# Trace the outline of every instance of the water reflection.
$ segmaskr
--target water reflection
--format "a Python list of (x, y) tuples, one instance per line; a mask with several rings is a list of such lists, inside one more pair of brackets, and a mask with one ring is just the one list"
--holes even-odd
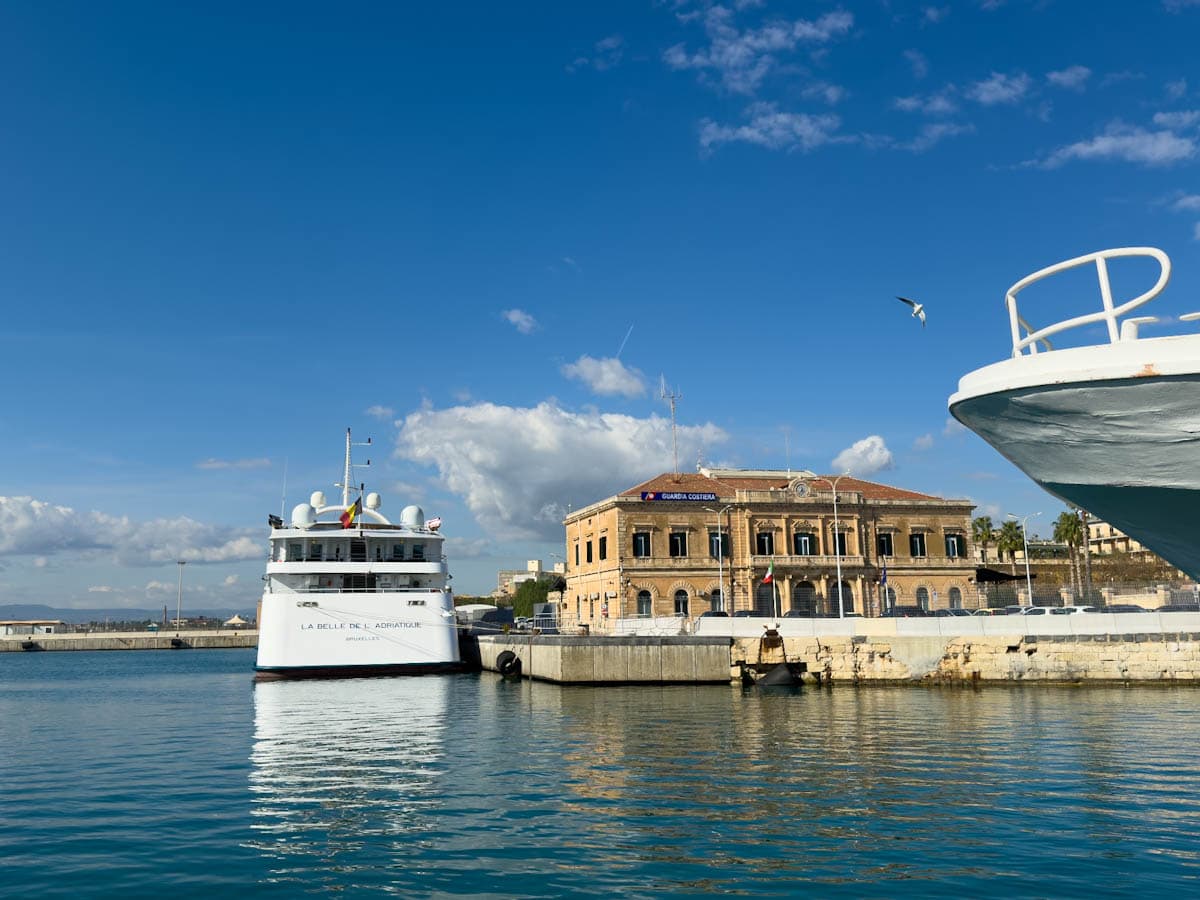
[(445, 678), (416, 678), (285, 681), (257, 683), (254, 692), (255, 719), (250, 778), (255, 849), (278, 862), (272, 874), (276, 880), (314, 870), (325, 880), (341, 880), (345, 873), (378, 866), (378, 841), (419, 835), (428, 829), (442, 801), (436, 784), (445, 759), (449, 681)]

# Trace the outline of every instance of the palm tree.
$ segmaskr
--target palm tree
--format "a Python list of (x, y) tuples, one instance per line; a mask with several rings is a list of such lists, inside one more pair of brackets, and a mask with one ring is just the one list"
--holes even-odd
[(1015, 559), (1015, 553), (1017, 549), (1022, 549), (1024, 545), (1024, 537), (1021, 526), (1015, 520), (1008, 520), (1003, 523), (999, 532), (996, 537), (997, 550), (1002, 554), (1006, 552), (1009, 554), (1012, 573), (1016, 574)]
[(1076, 599), (1081, 596), (1080, 586), (1079, 557), (1079, 550), (1083, 537), (1082, 525), (1078, 516), (1074, 510), (1061, 512), (1054, 524), (1053, 539), (1057, 542), (1067, 544), (1072, 570), (1073, 588)]
[(996, 539), (996, 533), (990, 516), (981, 516), (972, 520), (972, 535), (974, 542), (982, 548), (982, 564), (986, 566), (987, 562), (987, 546)]

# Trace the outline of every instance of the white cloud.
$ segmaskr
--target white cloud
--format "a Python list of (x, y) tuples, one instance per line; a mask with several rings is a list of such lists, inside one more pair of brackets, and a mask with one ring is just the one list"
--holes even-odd
[(706, 119), (701, 124), (699, 141), (703, 150), (709, 151), (725, 143), (742, 142), (773, 149), (809, 151), (826, 144), (852, 140), (835, 134), (840, 125), (840, 118), (834, 114), (813, 115), (781, 112), (771, 103), (755, 103), (746, 111), (751, 121), (741, 126), (725, 126)]
[(1193, 239), (1200, 242), (1200, 222), (1197, 222), (1194, 227), (1193, 235)]
[(929, 64), (927, 58), (920, 51), (913, 49), (904, 50), (904, 56), (910, 65), (915, 78), (920, 79), (924, 78), (928, 74), (929, 68)]
[(1200, 123), (1200, 110), (1189, 110), (1185, 111), (1164, 112), (1156, 113), (1153, 117), (1154, 124), (1172, 130), (1183, 130), (1194, 126)]
[(690, 54), (682, 43), (670, 47), (664, 54), (664, 62), (672, 69), (715, 73), (721, 86), (729, 92), (752, 95), (766, 76), (777, 64), (777, 54), (794, 51), (800, 44), (825, 44), (847, 33), (853, 25), (853, 16), (848, 12), (836, 9), (815, 20), (772, 20), (758, 28), (739, 29), (733, 22), (734, 13), (726, 7), (714, 5), (703, 12), (704, 27), (709, 41), (709, 46)]
[(239, 576), (235, 574), (232, 574), (225, 577), (223, 581), (223, 585), (228, 586), (232, 586), (237, 584), (239, 580)]
[(604, 71), (614, 67), (620, 63), (623, 57), (624, 49), (624, 41), (621, 35), (615, 34), (599, 40), (594, 46), (594, 52), (592, 56), (579, 56), (566, 66), (567, 71), (572, 73), (580, 69), (590, 67), (598, 71)]
[(223, 460), (211, 458), (195, 464), (196, 468), (204, 470), (249, 469), (267, 468), (271, 466), (270, 460), (266, 458), (258, 458), (235, 460)]
[(536, 329), (537, 323), (533, 316), (519, 309), (504, 310), (501, 315), (518, 330), (521, 334), (530, 334)]
[(1082, 91), (1092, 73), (1088, 67), (1080, 65), (1074, 65), (1062, 70), (1048, 72), (1046, 76), (1048, 82), (1057, 87), (1071, 90)]
[(183, 517), (137, 522), (95, 511), (82, 513), (65, 506), (57, 506), (27, 497), (0, 497), (0, 556), (73, 554), (90, 558), (107, 557), (122, 566), (150, 566), (182, 559), (195, 562), (223, 562), (265, 558), (265, 544), (248, 530), (208, 525)]
[(156, 580), (151, 580), (145, 585), (144, 590), (147, 594), (152, 593), (177, 592), (177, 585)]
[(1009, 75), (993, 72), (989, 78), (974, 84), (965, 92), (968, 97), (985, 106), (1016, 103), (1026, 95), (1032, 83), (1030, 77), (1024, 73)]
[(947, 417), (942, 433), (944, 437), (951, 437), (960, 436), (967, 433), (967, 428), (957, 420), (952, 417)]
[(1118, 123), (1111, 126), (1104, 134), (1060, 148), (1040, 163), (1045, 168), (1055, 168), (1073, 160), (1115, 160), (1153, 165), (1167, 165), (1194, 157), (1197, 145), (1193, 139), (1178, 135), (1168, 130), (1150, 132), (1138, 127), (1130, 127)]
[[(673, 462), (670, 420), (652, 416), (647, 419), (593, 411), (573, 413), (548, 400), (531, 409), (488, 404), (413, 412), (404, 420), (397, 438), (398, 456), (437, 467), (443, 486), (462, 497), (480, 525), (493, 537), (505, 538), (561, 540), (561, 521), (569, 507), (577, 508), (630, 487), (655, 474), (671, 470)], [(694, 459), (701, 449), (727, 440), (726, 432), (713, 424), (678, 427), (679, 459)]]
[(93, 586), (89, 586), (87, 590), (90, 593), (113, 593), (117, 590), (113, 587), (105, 585), (97, 585)]
[(1188, 7), (1200, 6), (1200, 0), (1163, 0), (1163, 4), (1166, 9), (1171, 12), (1179, 12)]
[(915, 450), (927, 450), (933, 447), (934, 443), (934, 438), (931, 433), (927, 433), (916, 438), (913, 445)]
[(941, 7), (927, 6), (922, 9), (922, 18), (924, 22), (931, 24), (937, 24), (948, 16), (950, 12), (950, 6)]
[(1170, 100), (1178, 100), (1187, 94), (1187, 80), (1181, 77), (1180, 79), (1166, 83), (1164, 87), (1165, 92)]
[(576, 362), (564, 365), (561, 370), (566, 377), (581, 380), (597, 395), (635, 397), (641, 395), (646, 391), (642, 373), (632, 367), (626, 367), (618, 358), (608, 358), (596, 359), (583, 354)]
[(444, 544), (447, 556), (451, 559), (456, 560), (470, 558), (478, 558), (486, 555), (492, 550), (493, 544), (488, 538), (481, 538), (446, 537)]
[(973, 132), (975, 128), (971, 125), (962, 125), (951, 123), (941, 122), (926, 124), (918, 135), (911, 141), (897, 145), (904, 149), (908, 149), (915, 153), (921, 153), (931, 148), (945, 138)]
[(366, 414), (374, 418), (382, 420), (390, 420), (394, 418), (395, 412), (393, 408), (381, 405), (373, 405), (366, 410)]
[(802, 89), (801, 94), (805, 99), (816, 99), (824, 102), (831, 106), (843, 101), (848, 95), (846, 89), (838, 85), (825, 82), (815, 82)]
[(1174, 201), (1171, 208), (1176, 211), (1200, 211), (1200, 195), (1184, 195)]
[(47, 568), (49, 565), (49, 560), (43, 556), (34, 557), (33, 564), (35, 568)]
[(845, 449), (835, 457), (832, 463), (835, 471), (846, 471), (858, 476), (867, 476), (882, 471), (894, 468), (894, 460), (882, 437), (874, 434), (854, 443), (851, 447)]
[(893, 102), (893, 107), (906, 112), (918, 112), (926, 115), (935, 116), (951, 115), (957, 112), (959, 107), (953, 97), (955, 90), (952, 84), (937, 93), (926, 95), (915, 95), (896, 98)]

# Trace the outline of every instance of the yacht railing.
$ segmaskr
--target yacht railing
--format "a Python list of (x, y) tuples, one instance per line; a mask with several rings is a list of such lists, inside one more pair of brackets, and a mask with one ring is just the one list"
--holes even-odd
[[(1040, 270), (1020, 280), (1007, 291), (1005, 299), (1009, 314), (1013, 346), (1012, 357), (1037, 354), (1039, 342), (1047, 350), (1053, 350), (1049, 337), (1060, 332), (1101, 321), (1106, 324), (1110, 343), (1137, 340), (1139, 324), (1157, 321), (1156, 317), (1138, 317), (1127, 319), (1118, 329), (1118, 321), (1124, 315), (1154, 298), (1164, 289), (1170, 278), (1171, 268), (1169, 257), (1161, 250), (1150, 247), (1127, 247), (1100, 251), (1061, 262)], [(1017, 294), (1030, 285), (1050, 276), (1089, 263), (1096, 263), (1102, 306), (1100, 311), (1067, 319), (1050, 326), (1036, 330), (1018, 313)], [(1151, 289), (1131, 300), (1114, 306), (1107, 265), (1109, 258), (1148, 256), (1158, 261), (1161, 269), (1158, 280)]]

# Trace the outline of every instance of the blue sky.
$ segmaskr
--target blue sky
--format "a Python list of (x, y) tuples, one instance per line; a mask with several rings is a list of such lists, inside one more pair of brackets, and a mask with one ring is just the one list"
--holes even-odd
[[(1195, 61), (1199, 0), (1131, 4), (1008, 0), (948, 2), (640, 2), (593, 4), (309, 4), (11, 3), (0, 9), (0, 342), (10, 375), (0, 418), (0, 602), (152, 607), (174, 600), (177, 557), (188, 558), (184, 604), (252, 609), (259, 590), (267, 514), (291, 505), (338, 479), (344, 428), (375, 441), (368, 481), (393, 514), (410, 501), (444, 519), (458, 593), (488, 592), (498, 571), (562, 551), (561, 515), (672, 467), (669, 412), (657, 395), (660, 375), (679, 394), (680, 464), (842, 469), (904, 487), (977, 501), (982, 512), (1056, 515), (1058, 505), (974, 436), (947, 425), (946, 399), (963, 373), (1009, 354), (1004, 289), (1040, 266), (1105, 247), (1152, 244), (1172, 256), (1174, 281), (1152, 311), (1171, 317), (1200, 307), (1200, 72)], [(1093, 307), (1092, 283), (1080, 278), (1038, 295), (1037, 321)], [(1154, 274), (1133, 264), (1117, 273), (1117, 292), (1138, 293)], [(910, 318), (897, 293), (926, 302), (928, 328)]]

